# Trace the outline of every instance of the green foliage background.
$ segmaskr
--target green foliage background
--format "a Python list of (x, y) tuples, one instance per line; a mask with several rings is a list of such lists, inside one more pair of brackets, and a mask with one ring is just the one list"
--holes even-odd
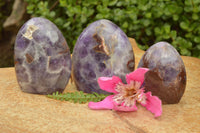
[(129, 37), (135, 38), (138, 43), (139, 43), (141, 48), (145, 50), (150, 46), (159, 41), (166, 41), (172, 44), (182, 55), (193, 56), (200, 58), (200, 0), (178, 0), (174, 1), (168, 0), (99, 0), (101, 1), (93, 0), (88, 0), (84, 1), (80, 0), (24, 0), (28, 2), (27, 12), (33, 16), (42, 16), (49, 19), (57, 25), (64, 35), (69, 45), (71, 50), (72, 50), (78, 37), (83, 30), (87, 25), (96, 20), (101, 19), (109, 19), (120, 27), (127, 35)]

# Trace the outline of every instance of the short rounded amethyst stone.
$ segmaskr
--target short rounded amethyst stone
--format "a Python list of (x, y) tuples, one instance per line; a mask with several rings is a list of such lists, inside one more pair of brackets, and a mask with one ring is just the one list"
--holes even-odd
[(107, 93), (99, 88), (97, 81), (99, 77), (111, 77), (114, 75), (120, 77), (126, 83), (125, 75), (133, 71), (135, 66), (135, 62), (134, 53), (131, 45), (129, 40), (124, 32), (115, 24), (108, 20), (103, 19), (94, 22), (91, 24), (82, 32), (77, 41), (75, 47), (73, 51), (72, 62), (73, 69), (72, 70), (73, 78), (78, 89), (87, 93), (91, 93), (95, 92), (100, 93)]
[(155, 95), (159, 97), (162, 101), (162, 103), (167, 104), (174, 104), (179, 102), (184, 93), (186, 85), (186, 72), (185, 67), (180, 55), (179, 54), (173, 46), (166, 42), (158, 42), (150, 47), (145, 53), (141, 59), (139, 63), (138, 67), (143, 67), (151, 69), (145, 74), (144, 86), (146, 91), (151, 91), (153, 96), (154, 95)]
[(15, 54), (14, 61), (15, 59), (15, 67), (17, 79), (22, 91), (27, 93), (46, 94), (50, 94), (57, 91), (62, 92), (65, 88), (69, 80), (71, 73), (71, 57), (69, 48), (66, 41), (61, 32), (56, 26), (55, 24), (44, 18), (39, 17), (35, 17), (26, 22), (21, 28), (18, 33), (16, 38), (14, 50)]

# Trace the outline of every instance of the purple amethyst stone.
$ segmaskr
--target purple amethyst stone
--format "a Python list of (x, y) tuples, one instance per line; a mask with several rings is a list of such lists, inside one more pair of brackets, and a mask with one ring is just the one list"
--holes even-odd
[(116, 25), (110, 21), (105, 19), (96, 21), (91, 24), (82, 32), (77, 41), (73, 53), (72, 60), (73, 68), (72, 70), (73, 78), (78, 89), (87, 93), (97, 92), (98, 93), (102, 93), (106, 94), (107, 93), (99, 88), (97, 81), (99, 77), (112, 77), (113, 75), (117, 76), (121, 78), (123, 82), (126, 82), (125, 75), (133, 71), (135, 66), (135, 62), (134, 53), (131, 45), (125, 33)]
[(149, 68), (150, 69), (145, 75), (144, 86), (146, 91), (151, 91), (152, 95), (156, 95), (157, 96), (161, 99), (163, 104), (174, 104), (179, 102), (184, 93), (186, 85), (186, 72), (184, 63), (181, 58), (179, 54), (173, 46), (166, 42), (158, 42), (150, 47), (145, 53), (141, 59), (139, 63), (138, 68), (141, 67)]
[(17, 79), (21, 89), (23, 92), (39, 94), (50, 94), (57, 91), (62, 92), (65, 88), (69, 80), (71, 73), (71, 57), (69, 48), (66, 41), (61, 32), (56, 26), (55, 24), (44, 18), (37, 17), (31, 19), (24, 24), (19, 31), (16, 38), (14, 52), (15, 50), (15, 67)]

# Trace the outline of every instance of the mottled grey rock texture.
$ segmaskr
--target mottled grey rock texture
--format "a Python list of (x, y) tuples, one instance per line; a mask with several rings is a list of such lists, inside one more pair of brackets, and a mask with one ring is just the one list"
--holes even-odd
[(181, 57), (174, 47), (169, 44), (170, 43), (164, 42), (159, 42), (150, 47), (145, 53), (141, 59), (139, 63), (138, 68), (141, 67), (149, 68), (150, 69), (145, 75), (145, 79), (144, 84), (146, 92), (147, 91), (151, 91), (152, 95), (156, 95), (157, 96), (161, 99), (163, 103), (171, 104), (178, 103), (183, 95), (186, 85), (186, 72), (184, 64)]
[(77, 41), (73, 53), (72, 61), (73, 67), (73, 71), (72, 71), (75, 83), (78, 89), (88, 93), (96, 92), (99, 93), (107, 93), (101, 90), (98, 85), (97, 81), (99, 77), (111, 77), (114, 75), (119, 76), (125, 83), (125, 75), (133, 71), (135, 66), (135, 59), (133, 50), (128, 38), (124, 32), (116, 25), (110, 21), (105, 19), (96, 21), (91, 24), (82, 32)]
[(15, 67), (17, 79), (22, 91), (30, 93), (45, 94), (50, 94), (56, 91), (62, 92), (65, 88), (67, 84), (70, 77), (71, 71), (71, 57), (69, 48), (65, 39), (60, 31), (53, 23), (46, 19), (37, 17), (38, 18), (33, 18), (26, 22), (21, 28), (18, 33), (16, 38), (14, 52), (15, 50)]

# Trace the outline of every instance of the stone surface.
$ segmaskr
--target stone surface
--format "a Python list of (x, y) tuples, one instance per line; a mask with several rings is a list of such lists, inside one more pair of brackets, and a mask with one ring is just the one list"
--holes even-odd
[(134, 70), (135, 64), (135, 60), (133, 51), (130, 43), (127, 37), (123, 31), (115, 24), (108, 20), (98, 20), (89, 25), (81, 34), (78, 39), (76, 43), (75, 47), (73, 51), (72, 61), (73, 67), (72, 73), (74, 78), (75, 83), (78, 89), (88, 93), (96, 92), (99, 93), (107, 93), (99, 88), (97, 81), (98, 77), (106, 76), (107, 77), (111, 77), (114, 75), (119, 76), (125, 83), (125, 75), (130, 72)]
[(147, 91), (151, 91), (152, 95), (156, 95), (157, 96), (161, 99), (163, 104), (164, 103), (171, 104), (178, 103), (183, 95), (186, 85), (186, 72), (185, 67), (180, 55), (179, 54), (173, 46), (166, 42), (158, 42), (150, 47), (145, 53), (141, 59), (139, 63), (138, 67), (143, 67), (151, 69), (145, 75), (145, 79), (144, 84), (146, 92)]
[[(110, 110), (90, 110), (87, 106), (87, 104), (76, 104), (65, 101), (61, 101), (50, 99), (42, 95), (35, 95), (21, 92), (16, 79), (14, 68), (0, 68), (0, 131), (3, 133), (29, 132), (27, 133), (52, 133), (75, 132), (88, 133), (92, 132), (117, 133), (172, 133), (200, 133), (200, 127), (199, 125), (200, 121), (200, 86), (199, 82), (200, 74), (200, 59), (182, 56), (187, 72), (187, 84), (185, 92), (181, 100), (178, 104), (173, 104), (163, 105), (163, 113), (161, 117), (155, 119), (153, 114), (145, 109), (144, 107), (138, 105), (138, 112), (117, 112)], [(138, 63), (144, 53), (145, 52), (137, 48), (134, 40), (130, 39), (131, 43), (134, 45), (135, 59), (137, 65)], [(74, 83), (69, 82), (64, 92), (75, 91), (76, 89)]]
[(30, 93), (46, 94), (50, 94), (56, 91), (62, 92), (65, 88), (67, 84), (71, 74), (71, 57), (69, 48), (65, 39), (60, 31), (53, 23), (46, 19), (42, 18), (32, 18), (22, 26), (17, 35), (15, 43), (15, 67), (16, 71), (17, 79), (22, 91)]

